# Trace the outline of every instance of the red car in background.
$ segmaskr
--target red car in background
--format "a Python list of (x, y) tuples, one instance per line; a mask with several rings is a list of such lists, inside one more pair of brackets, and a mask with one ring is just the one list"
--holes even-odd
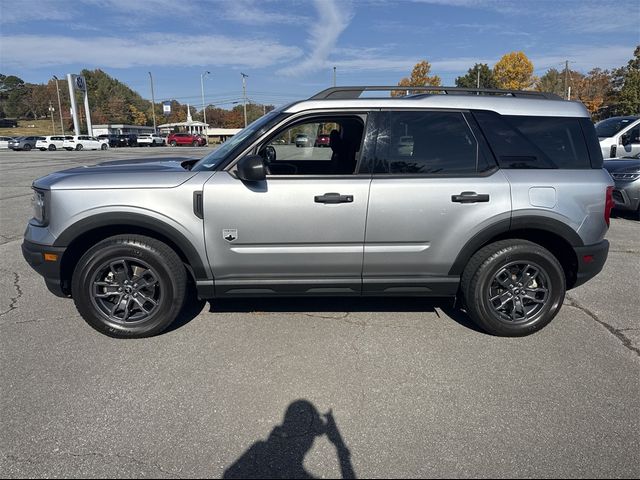
[(167, 138), (167, 142), (170, 146), (189, 145), (196, 147), (197, 146), (204, 146), (207, 144), (207, 140), (202, 136), (198, 134), (184, 133), (171, 133)]
[(329, 147), (330, 145), (330, 136), (327, 134), (320, 134), (316, 138), (314, 146), (317, 147)]

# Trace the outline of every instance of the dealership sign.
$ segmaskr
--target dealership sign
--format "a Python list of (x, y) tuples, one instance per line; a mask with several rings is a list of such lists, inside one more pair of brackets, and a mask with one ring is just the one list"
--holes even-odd
[(163, 111), (164, 115), (170, 115), (171, 113), (171, 102), (167, 101), (168, 102), (163, 102)]

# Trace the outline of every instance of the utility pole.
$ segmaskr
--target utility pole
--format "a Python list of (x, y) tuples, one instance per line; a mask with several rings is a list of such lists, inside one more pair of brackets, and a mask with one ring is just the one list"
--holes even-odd
[[(207, 124), (206, 117), (206, 109), (204, 99), (204, 88), (203, 79), (205, 75), (210, 74), (210, 71), (206, 71), (201, 74), (201, 91), (202, 99), (203, 117), (203, 121), (206, 125)], [(208, 124), (205, 128), (208, 130)]]
[(153, 125), (154, 133), (157, 133), (156, 126), (155, 105), (154, 91), (153, 80), (151, 72), (148, 72), (150, 79), (151, 88), (152, 102), (152, 109)]
[(247, 125), (247, 115), (246, 104), (247, 100), (246, 93), (246, 83), (245, 79), (249, 76), (241, 72), (242, 77), (243, 87), (243, 94), (244, 114), (244, 119), (245, 129)]
[(567, 59), (565, 62), (565, 79), (564, 77), (565, 89), (566, 99), (569, 100), (569, 88), (568, 79), (569, 71), (568, 66), (569, 62)]
[(333, 69), (333, 87), (336, 87), (336, 66), (334, 66)]
[(62, 113), (60, 95), (59, 87), (58, 82), (59, 81), (58, 77), (54, 75), (53, 78), (54, 78), (56, 82), (56, 86), (58, 102), (59, 108), (60, 122), (62, 134), (64, 137), (64, 126)]
[(479, 90), (480, 86), (480, 68), (478, 65), (477, 72), (477, 87)]
[(51, 101), (49, 101), (49, 107), (48, 109), (50, 113), (52, 122), (52, 134), (56, 135), (55, 134), (55, 126), (53, 113), (55, 110), (53, 106)]

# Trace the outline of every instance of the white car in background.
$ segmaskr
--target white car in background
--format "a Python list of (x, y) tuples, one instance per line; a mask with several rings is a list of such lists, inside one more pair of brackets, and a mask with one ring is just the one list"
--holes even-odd
[(65, 136), (59, 135), (57, 136), (49, 136), (43, 137), (36, 141), (35, 147), (43, 151), (49, 150), (52, 151), (63, 148), (64, 140), (74, 138), (71, 136)]
[(96, 137), (85, 135), (81, 135), (77, 136), (71, 136), (64, 139), (63, 148), (69, 151), (74, 150), (105, 150), (109, 148), (108, 139), (97, 139)]
[(631, 157), (640, 153), (640, 116), (628, 116), (614, 117), (603, 120), (595, 124), (595, 127), (604, 159), (619, 157)]
[(9, 149), (8, 142), (13, 139), (13, 137), (5, 136), (0, 136), (0, 149)]
[(153, 133), (151, 134), (138, 134), (137, 138), (137, 142), (139, 146), (160, 146), (165, 145), (165, 139), (157, 134)]

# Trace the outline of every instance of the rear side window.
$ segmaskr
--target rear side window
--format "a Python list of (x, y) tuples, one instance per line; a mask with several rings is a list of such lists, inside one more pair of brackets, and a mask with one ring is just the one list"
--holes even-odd
[(580, 118), (564, 117), (502, 116), (494, 112), (476, 111), (474, 115), (488, 140), (501, 168), (516, 169), (522, 168), (543, 169), (577, 169), (592, 168), (591, 160), (583, 132)]
[(374, 168), (375, 173), (429, 175), (474, 175), (485, 169), (487, 164), (481, 152), (477, 141), (462, 112), (414, 111), (388, 112), (386, 133), (382, 134), (376, 154), (377, 162)]

